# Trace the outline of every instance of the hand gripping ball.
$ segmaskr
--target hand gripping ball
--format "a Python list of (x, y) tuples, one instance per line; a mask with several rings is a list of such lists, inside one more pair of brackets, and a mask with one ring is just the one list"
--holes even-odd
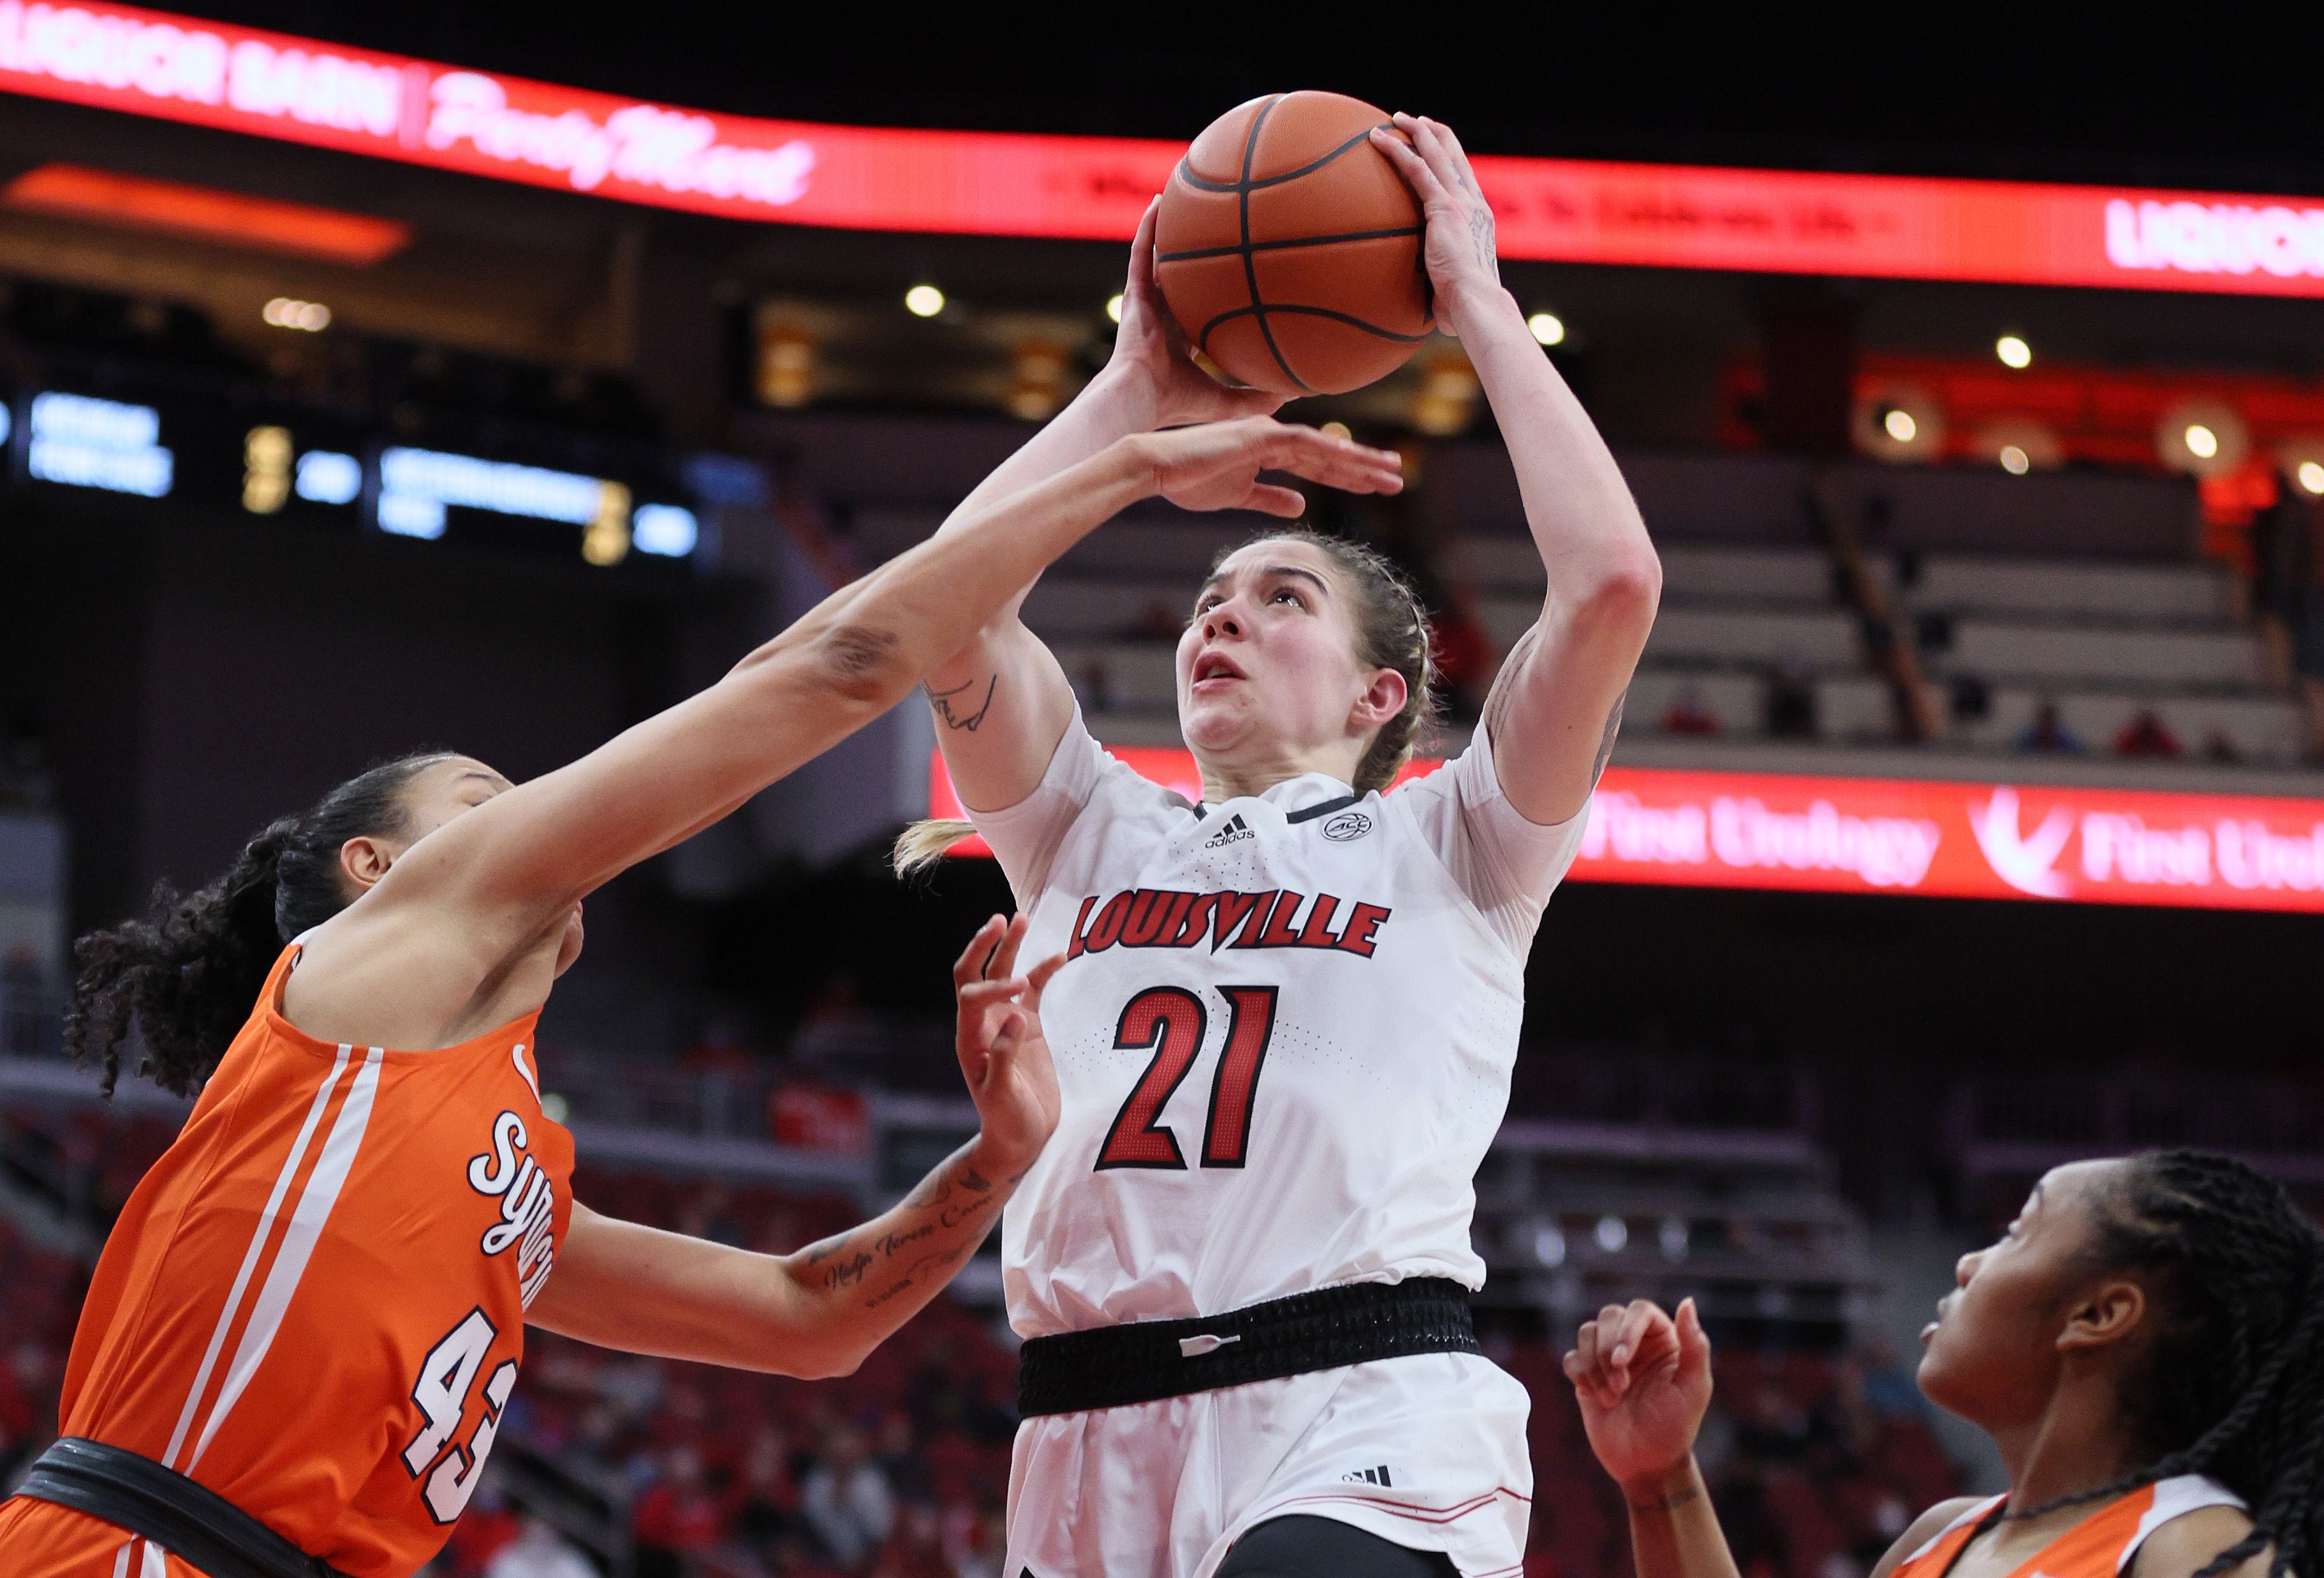
[(1367, 134), (1390, 120), (1374, 106), (1333, 92), (1300, 91), (1253, 99), (1220, 117), (1195, 140), (1163, 193), (1156, 235), (1156, 275), (1161, 292), (1190, 343), (1240, 383), (1286, 395), (1344, 392), (1372, 383), (1404, 363), (1426, 336), (1432, 322), (1431, 291), (1423, 259), (1423, 217), (1418, 200)]

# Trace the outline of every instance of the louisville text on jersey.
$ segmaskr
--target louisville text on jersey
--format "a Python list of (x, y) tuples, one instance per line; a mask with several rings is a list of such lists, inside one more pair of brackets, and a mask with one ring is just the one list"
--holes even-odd
[(1292, 890), (1200, 892), (1162, 889), (1139, 889), (1117, 893), (1101, 905), (1098, 895), (1083, 900), (1066, 955), (1068, 959), (1113, 947), (1193, 948), (1207, 941), (1210, 947), (1332, 949), (1368, 958), (1374, 954), (1379, 930), (1392, 914), (1388, 907), (1360, 901), (1349, 904), (1329, 892), (1309, 897)]

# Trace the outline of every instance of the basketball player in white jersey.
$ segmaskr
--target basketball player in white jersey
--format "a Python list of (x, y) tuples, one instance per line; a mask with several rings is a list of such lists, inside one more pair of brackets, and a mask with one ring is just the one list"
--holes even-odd
[[(1167, 1578), (1517, 1573), (1530, 1507), (1524, 1389), (1479, 1355), (1465, 1297), (1485, 1277), (1470, 1241), (1473, 1175), (1503, 1117), (1522, 1016), (1523, 966), (1542, 907), (1572, 859), (1659, 595), (1660, 566), (1616, 464), (1498, 281), (1492, 214), (1453, 135), (1436, 122), (1397, 116), (1417, 151), (1373, 134), (1422, 199), (1438, 319), (1464, 342), (1507, 441), (1549, 583), (1541, 619), (1508, 655), (1471, 749), (1441, 771), (1387, 793), (1425, 710), (1429, 661), (1424, 614), (1402, 582), (1368, 550), (1304, 533), (1266, 534), (1224, 557), (1196, 598), (1176, 656), (1181, 724), (1205, 785), (1195, 806), (1140, 779), (1093, 741), (1057, 661), (1009, 608), (927, 684), (951, 776), (1031, 918), (1028, 956), (1066, 954), (1043, 1006), (1064, 1099), (1060, 1129), (1004, 1217), (1006, 1298), (1025, 1350), (1010, 1509), (1009, 1578)], [(1125, 432), (1273, 407), (1271, 397), (1221, 389), (1190, 363), (1152, 284), (1152, 214), (1135, 241), (1117, 351), (1107, 371), (961, 508), (1033, 484)], [(917, 864), (960, 828), (931, 823), (906, 835), (899, 864)]]

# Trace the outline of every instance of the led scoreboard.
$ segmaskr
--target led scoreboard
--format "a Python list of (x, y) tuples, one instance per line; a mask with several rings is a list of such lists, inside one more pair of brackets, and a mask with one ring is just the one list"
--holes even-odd
[[(593, 565), (706, 558), (705, 530), (666, 464), (650, 455), (578, 439), (542, 441), (528, 456), (485, 455), (379, 438), (326, 412), (240, 401), (29, 389), (0, 403), (0, 442), (8, 448), (10, 477), (18, 487), (51, 495), (164, 501), (183, 508), (301, 521), (423, 541), (450, 541), (580, 557)], [(572, 465), (576, 453), (588, 456), (588, 470)]]

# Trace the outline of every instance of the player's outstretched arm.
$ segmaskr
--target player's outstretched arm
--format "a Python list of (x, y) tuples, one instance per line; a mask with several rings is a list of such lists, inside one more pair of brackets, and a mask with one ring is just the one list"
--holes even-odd
[(1057, 1122), (1060, 1095), (1038, 1013), (1042, 989), (1064, 959), (1054, 955), (1019, 977), (1013, 973), (1028, 923), (1022, 916), (1009, 923), (995, 916), (975, 935), (955, 966), (959, 1059), (981, 1121), (980, 1132), (892, 1209), (859, 1227), (787, 1257), (761, 1255), (596, 1215), (576, 1204), (553, 1269), (529, 1317), (535, 1324), (606, 1347), (811, 1378), (848, 1373), (951, 1280), (998, 1221), (1001, 1206), (1036, 1158)]
[(1518, 305), (1498, 280), (1493, 211), (1452, 132), (1432, 119), (1398, 115), (1395, 124), (1413, 138), (1412, 148), (1381, 130), (1371, 136), (1424, 202), (1426, 254), (1439, 320), (1461, 338), (1489, 399), (1516, 469), (1530, 528), (1547, 573), (1547, 593), (1541, 618), (1510, 651), (1484, 709), (1497, 773), (1511, 805), (1537, 825), (1561, 824), (1583, 808), (1612, 748), (1625, 694), (1654, 620), (1661, 585), (1660, 565), (1632, 496), (1601, 437), (1527, 329)]
[(576, 901), (624, 869), (696, 832), (906, 697), (933, 665), (958, 650), (1035, 572), (1126, 504), (1157, 494), (1194, 510), (1248, 508), (1296, 515), (1303, 503), (1294, 490), (1259, 482), (1261, 470), (1278, 470), (1347, 490), (1380, 491), (1400, 485), (1395, 457), (1262, 417), (1124, 438), (1047, 481), (983, 505), (956, 531), (918, 546), (833, 595), (703, 692), (630, 729), (575, 763), (499, 795), (414, 843), (366, 893), (309, 937), (290, 1003), (294, 1023), (323, 1038), (397, 1047), (442, 1046), (538, 1005), (549, 979), (510, 988), (511, 964), (553, 949)]
[(1607, 1307), (1580, 1329), (1575, 1348), (1564, 1357), (1563, 1370), (1573, 1385), (1592, 1452), (1621, 1488), (1628, 1506), (1637, 1578), (1737, 1578), (1738, 1570), (1717, 1519), (1692, 1448), (1711, 1394), (1709, 1344), (1692, 1298), (1680, 1304), (1674, 1318), (1646, 1299)]
[[(1153, 258), (1158, 199), (1148, 207), (1133, 242), (1115, 348), (1105, 368), (1075, 399), (964, 501), (938, 533), (958, 531), (991, 502), (1048, 479), (1128, 435), (1192, 423), (1273, 413), (1283, 398), (1258, 390), (1229, 390), (1196, 366), (1153, 278)], [(1056, 659), (1019, 618), (1030, 578), (965, 645), (930, 672), (926, 687), (948, 769), (966, 805), (980, 810), (1000, 810), (1020, 801), (1037, 787), (1072, 715), (1074, 697)]]

